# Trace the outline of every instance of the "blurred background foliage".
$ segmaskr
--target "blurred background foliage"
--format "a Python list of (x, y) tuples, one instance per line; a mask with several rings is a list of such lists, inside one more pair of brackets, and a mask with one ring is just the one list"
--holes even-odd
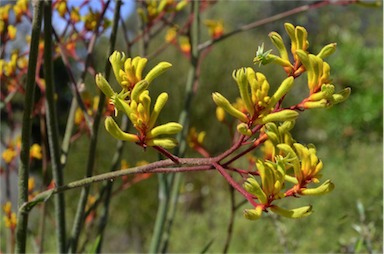
[[(258, 67), (252, 63), (257, 47), (264, 43), (266, 48), (276, 52), (269, 40), (268, 33), (277, 30), (288, 42), (283, 24), (287, 22), (305, 27), (309, 34), (310, 49), (317, 53), (324, 44), (337, 42), (337, 51), (326, 60), (331, 65), (331, 76), (338, 91), (347, 86), (352, 88), (352, 94), (347, 101), (326, 110), (312, 110), (304, 112), (296, 122), (293, 137), (301, 143), (314, 143), (325, 166), (324, 177), (332, 179), (337, 188), (330, 194), (320, 198), (295, 200), (296, 205), (311, 203), (314, 207), (314, 214), (304, 219), (292, 220), (267, 216), (256, 222), (245, 220), (241, 211), (246, 205), (237, 211), (229, 253), (282, 252), (306, 253), (315, 252), (381, 252), (383, 245), (383, 209), (382, 176), (383, 153), (382, 144), (383, 122), (383, 12), (381, 8), (368, 8), (357, 5), (331, 6), (309, 11), (277, 21), (237, 35), (216, 44), (210, 50), (201, 67), (200, 80), (191, 111), (191, 125), (206, 132), (205, 145), (212, 155), (216, 155), (231, 145), (227, 128), (216, 120), (215, 107), (210, 94), (217, 91), (234, 100), (237, 96), (237, 89), (232, 77), (232, 71), (237, 68), (250, 66), (264, 73), (273, 87), (277, 87), (286, 74), (274, 65)], [(229, 187), (219, 173), (211, 171), (184, 175), (177, 211), (170, 237), (169, 252), (200, 252), (211, 242), (208, 252), (221, 252), (224, 246), (230, 213), (230, 202)], [(104, 252), (146, 252), (152, 235), (158, 201), (157, 177), (153, 176), (121, 192), (116, 193), (111, 201), (110, 218), (106, 233)], [(202, 19), (223, 20), (225, 32), (232, 31), (240, 26), (303, 5), (301, 1), (223, 1), (218, 2), (202, 14)], [(184, 87), (187, 77), (188, 60), (170, 45), (166, 50), (149, 61), (147, 70), (160, 61), (169, 61), (174, 66), (153, 83), (150, 89), (154, 97), (164, 90), (169, 93), (170, 98), (159, 120), (163, 122), (177, 119), (183, 104)], [(65, 173), (65, 182), (83, 178), (89, 138), (83, 136), (72, 144)], [(95, 174), (108, 171), (116, 142), (102, 127)], [(157, 154), (139, 149), (131, 144), (126, 144), (123, 158), (133, 167), (140, 160), (153, 161), (158, 159)], [(67, 215), (69, 226), (73, 219), (80, 189), (67, 192)], [(98, 42), (95, 59), (100, 65), (95, 70), (102, 70), (106, 57), (107, 38), (101, 38)], [(302, 97), (306, 93), (304, 76), (293, 91), (291, 101)], [(133, 36), (136, 32), (137, 16), (134, 12), (125, 22)], [(149, 43), (148, 53), (164, 43), (164, 34)], [(88, 76), (85, 83), (90, 94), (96, 95), (94, 77)], [(201, 41), (210, 39), (207, 30), (202, 26)], [(121, 32), (117, 49), (126, 51)], [(47, 241), (47, 250), (54, 250), (54, 241)], [(56, 78), (64, 71), (58, 62)], [(194, 151), (189, 150), (185, 156), (198, 156)], [(96, 194), (100, 185), (93, 185), (91, 191)], [(92, 225), (87, 223), (86, 230), (92, 235)], [(139, 54), (139, 49), (133, 47), (132, 56)], [(187, 15), (186, 11), (180, 14), (180, 20)], [(66, 77), (59, 77), (59, 82), (65, 82)], [(242, 198), (236, 194), (237, 203)], [(58, 114), (68, 114), (64, 111)]]

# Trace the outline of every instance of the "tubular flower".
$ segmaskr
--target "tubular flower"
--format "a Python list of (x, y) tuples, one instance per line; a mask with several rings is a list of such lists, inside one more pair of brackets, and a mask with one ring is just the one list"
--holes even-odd
[[(350, 88), (346, 88), (338, 93), (334, 93), (334, 85), (330, 84), (330, 67), (328, 63), (324, 62), (320, 56), (309, 54), (301, 50), (297, 50), (297, 55), (300, 60), (305, 68), (307, 72), (308, 83), (308, 87), (310, 92), (310, 96), (303, 101), (300, 106), (303, 108), (310, 108), (329, 107), (333, 105), (341, 102), (345, 100), (349, 97), (351, 90)], [(323, 50), (325, 53), (318, 53), (323, 57), (327, 55), (327, 50)]]
[(122, 89), (121, 93), (116, 93), (101, 74), (96, 74), (96, 84), (105, 95), (110, 98), (110, 102), (114, 105), (116, 112), (121, 111), (127, 115), (137, 132), (136, 134), (123, 132), (112, 117), (107, 117), (105, 121), (105, 126), (108, 132), (114, 137), (121, 140), (134, 142), (144, 147), (149, 146), (160, 146), (170, 150), (178, 144), (175, 139), (162, 136), (176, 134), (181, 131), (182, 127), (179, 123), (171, 122), (156, 126), (156, 122), (159, 115), (168, 100), (168, 94), (164, 92), (159, 95), (151, 112), (151, 99), (148, 88), (151, 82), (169, 68), (171, 64), (166, 62), (162, 62), (157, 65), (142, 79), (142, 72), (148, 59), (139, 57), (126, 59), (125, 54), (115, 51), (109, 58), (118, 83), (121, 85)]
[[(105, 125), (107, 131), (113, 136), (118, 139), (135, 142), (144, 147), (149, 146), (161, 146), (167, 149), (171, 149), (177, 145), (176, 139), (170, 138), (164, 138), (158, 136), (167, 135), (172, 135), (181, 131), (182, 127), (180, 124), (173, 122), (168, 123), (154, 127), (158, 116), (161, 110), (164, 106), (168, 98), (167, 92), (160, 94), (156, 101), (152, 112), (150, 112), (150, 103), (151, 101), (148, 90), (144, 90), (136, 98), (131, 100), (130, 103), (117, 98), (118, 101), (114, 101), (117, 108), (122, 107), (138, 132), (137, 134), (124, 133), (118, 126), (111, 116), (106, 118)], [(134, 88), (132, 95), (136, 92)]]
[[(251, 127), (257, 124), (265, 124), (269, 122), (282, 121), (293, 121), (298, 115), (297, 111), (287, 109), (278, 111), (274, 111), (274, 109), (279, 100), (290, 90), (293, 85), (293, 77), (286, 78), (272, 96), (268, 95), (270, 86), (266, 78), (262, 73), (256, 72), (251, 68), (243, 68), (233, 72), (233, 76), (238, 86), (240, 94), (240, 98), (234, 106), (223, 96), (219, 93), (213, 93), (212, 97), (217, 106), (221, 108), (231, 115), (243, 122), (237, 127), (240, 133), (250, 135), (249, 131)], [(246, 127), (243, 123), (247, 125), (247, 129)]]
[[(126, 58), (125, 53), (116, 51), (109, 57), (116, 80), (124, 90), (121, 92), (128, 92), (128, 96), (131, 91), (139, 81), (143, 80), (142, 73), (147, 62), (146, 58), (137, 57), (133, 58)], [(167, 62), (160, 62), (146, 75), (144, 79), (150, 84), (153, 80), (164, 72), (173, 65)], [(111, 97), (110, 95), (106, 94), (107, 96)]]
[(307, 185), (312, 182), (315, 183), (319, 183), (319, 180), (322, 176), (320, 172), (323, 168), (323, 164), (321, 160), (319, 160), (316, 154), (316, 150), (313, 145), (309, 145), (306, 147), (298, 143), (294, 143), (292, 147), (285, 144), (281, 144), (277, 146), (283, 152), (290, 158), (289, 161), (290, 166), (293, 168), (293, 176), (289, 176), (290, 179), (295, 178), (296, 180), (291, 182), (295, 183), (294, 192), (303, 195), (321, 195), (330, 192), (334, 189), (334, 184), (329, 180), (325, 181), (324, 183), (319, 186), (315, 188), (307, 188)]

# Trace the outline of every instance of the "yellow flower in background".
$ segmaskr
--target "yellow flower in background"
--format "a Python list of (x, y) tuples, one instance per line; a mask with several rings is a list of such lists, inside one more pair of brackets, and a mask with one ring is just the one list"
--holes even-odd
[(65, 0), (60, 0), (58, 3), (57, 1), (56, 8), (58, 12), (61, 17), (64, 17), (66, 12), (67, 12), (67, 1)]
[(35, 186), (35, 181), (34, 177), (29, 177), (28, 182), (28, 192), (32, 192), (34, 190)]
[(117, 81), (121, 85), (122, 90), (119, 94), (114, 91), (106, 79), (100, 74), (96, 74), (96, 84), (105, 95), (109, 98), (111, 103), (115, 106), (115, 113), (122, 111), (128, 116), (134, 127), (139, 132), (135, 134), (123, 132), (112, 117), (107, 117), (105, 121), (105, 126), (108, 132), (117, 139), (134, 142), (144, 147), (149, 146), (160, 146), (167, 149), (171, 149), (178, 144), (174, 138), (160, 137), (163, 135), (171, 135), (180, 132), (182, 127), (179, 123), (171, 122), (157, 126), (155, 125), (160, 112), (168, 100), (168, 93), (161, 93), (156, 100), (151, 113), (151, 99), (148, 88), (151, 82), (157, 77), (171, 67), (171, 64), (167, 62), (161, 62), (151, 69), (143, 80), (142, 73), (148, 59), (139, 57), (131, 58), (126, 58), (124, 53), (115, 51), (109, 58)]
[(30, 149), (30, 156), (31, 158), (40, 159), (38, 160), (42, 159), (42, 149), (40, 145), (35, 143), (35, 144), (32, 145)]
[(180, 48), (183, 53), (188, 54), (191, 52), (191, 46), (189, 40), (187, 36), (180, 36), (179, 39), (179, 44)]
[(10, 214), (11, 212), (12, 205), (10, 201), (7, 201), (3, 206), (3, 210), (5, 214)]
[(12, 148), (7, 148), (9, 149), (5, 149), (2, 154), (2, 157), (6, 164), (7, 164), (11, 163), (16, 156), (17, 156), (17, 152)]
[(222, 21), (210, 20), (205, 20), (204, 23), (208, 28), (208, 31), (211, 37), (214, 39), (218, 38), (222, 36), (224, 32), (224, 26)]
[(6, 6), (0, 6), (0, 20), (6, 23), (8, 22), (9, 17), (9, 13), (12, 6), (9, 4), (4, 5)]
[(176, 39), (176, 38), (178, 31), (178, 27), (174, 26), (176, 27), (169, 28), (166, 33), (165, 38), (166, 42), (170, 43), (175, 41)]
[(77, 23), (78, 22), (82, 19), (81, 18), (79, 11), (79, 7), (72, 7), (71, 10), (70, 14), (70, 18), (73, 23)]
[(206, 133), (205, 131), (199, 132), (197, 132), (196, 128), (192, 127), (193, 128), (190, 128), (187, 138), (187, 142), (188, 144), (191, 148), (195, 148), (197, 146), (201, 146), (203, 143)]
[(5, 215), (4, 216), (3, 218), (5, 223), (5, 227), (10, 229), (13, 230), (16, 228), (17, 222), (17, 218), (16, 213), (15, 213), (11, 211), (12, 205), (10, 201), (7, 201), (3, 206), (3, 210)]
[(28, 11), (28, 0), (18, 0), (16, 4), (13, 6), (13, 10), (15, 14), (16, 17), (16, 21), (19, 22), (21, 21), (21, 17)]
[(8, 36), (10, 40), (14, 40), (16, 36), (17, 30), (17, 28), (12, 25), (9, 25), (8, 28)]

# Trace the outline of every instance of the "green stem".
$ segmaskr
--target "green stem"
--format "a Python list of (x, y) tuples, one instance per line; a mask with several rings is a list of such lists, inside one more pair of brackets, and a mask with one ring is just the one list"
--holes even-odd
[[(198, 79), (197, 73), (200, 53), (198, 49), (198, 46), (200, 38), (200, 19), (199, 2), (195, 0), (192, 5), (193, 21), (191, 25), (190, 37), (191, 51), (190, 65), (186, 84), (184, 100), (184, 106), (179, 118), (179, 122), (183, 127), (183, 132), (178, 135), (177, 138), (179, 145), (175, 154), (178, 156), (183, 157), (187, 146), (186, 138), (189, 128), (189, 115), (193, 97), (195, 93), (194, 94), (193, 88), (194, 84)], [(180, 187), (182, 180), (182, 174), (171, 174), (168, 178), (168, 184), (170, 184), (170, 196), (169, 204), (167, 208), (167, 215), (165, 225), (166, 227), (163, 233), (164, 235), (162, 240), (161, 249), (162, 252), (167, 252), (167, 249), (174, 218), (176, 213), (177, 203)]]
[[(32, 121), (32, 112), (34, 105), (35, 81), (36, 67), (39, 50), (38, 50), (43, 10), (42, 12), (43, 2), (41, 1), (33, 1), (34, 12), (33, 17), (30, 51), (26, 84), (25, 92), (24, 110), (22, 128), (21, 143), (20, 160), (18, 186), (18, 207), (20, 209), (25, 202), (28, 202), (28, 182), (30, 165), (29, 164), (29, 156)], [(28, 213), (23, 213), (19, 211), (16, 232), (16, 253), (25, 253), (26, 251), (27, 230), (28, 222)]]
[[(46, 0), (44, 7), (44, 70), (46, 86), (47, 126), (49, 146), (50, 150), (53, 176), (55, 183), (59, 186), (63, 185), (63, 175), (60, 160), (60, 150), (58, 126), (58, 122), (54, 96), (55, 92), (53, 77), (52, 48), (52, 3), (50, 0)], [(65, 200), (64, 193), (61, 193), (55, 196), (55, 206), (56, 226), (57, 248), (58, 253), (62, 253), (65, 252), (66, 241), (65, 206)]]
[(161, 242), (162, 236), (164, 232), (164, 226), (168, 209), (170, 196), (169, 184), (167, 180), (167, 176), (163, 174), (159, 174), (158, 177), (159, 188), (158, 192), (159, 192), (158, 196), (159, 202), (158, 208), (156, 216), (156, 222), (155, 220), (154, 231), (151, 240), (149, 251), (149, 253), (159, 253), (159, 249)]
[(62, 150), (60, 161), (63, 169), (65, 166), (67, 161), (68, 151), (69, 153), (70, 142), (74, 125), (74, 120), (76, 111), (78, 104), (76, 99), (72, 97), (72, 100), (68, 116), (66, 123), (66, 126), (62, 143), (61, 152)]

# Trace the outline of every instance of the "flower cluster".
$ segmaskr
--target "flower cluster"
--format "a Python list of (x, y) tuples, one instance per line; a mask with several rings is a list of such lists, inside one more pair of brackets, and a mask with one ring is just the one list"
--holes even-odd
[(274, 123), (269, 123), (265, 125), (263, 131), (267, 134), (268, 140), (263, 145), (268, 149), (264, 149), (265, 156), (265, 160), (257, 159), (256, 162), (257, 173), (261, 179), (260, 184), (253, 176), (248, 178), (244, 184), (244, 188), (258, 199), (260, 203), (255, 209), (246, 209), (245, 216), (250, 219), (256, 219), (260, 217), (262, 211), (268, 208), (273, 212), (286, 217), (293, 218), (299, 218), (309, 215), (311, 211), (311, 206), (306, 206), (288, 210), (274, 204), (272, 202), (285, 197), (303, 195), (320, 195), (325, 194), (333, 190), (334, 184), (329, 180), (314, 188), (307, 187), (311, 183), (317, 184), (322, 175), (323, 163), (317, 156), (315, 147), (312, 145), (305, 146), (294, 141), (289, 132), (293, 127), (293, 121), (287, 121), (278, 126)]
[(131, 58), (126, 58), (125, 54), (115, 51), (109, 58), (117, 81), (120, 85), (122, 89), (120, 93), (115, 93), (105, 78), (100, 74), (96, 74), (96, 84), (110, 100), (115, 107), (116, 113), (120, 111), (124, 112), (128, 117), (137, 131), (136, 134), (123, 132), (112, 117), (107, 117), (105, 121), (105, 126), (108, 132), (117, 139), (134, 142), (144, 147), (151, 146), (159, 146), (168, 149), (175, 147), (178, 144), (174, 138), (162, 137), (164, 135), (172, 135), (181, 131), (182, 127), (179, 123), (171, 122), (156, 126), (156, 122), (161, 111), (165, 105), (168, 99), (168, 94), (164, 92), (159, 95), (154, 104), (151, 112), (151, 99), (148, 88), (151, 82), (169, 68), (171, 64), (166, 62), (162, 62), (157, 65), (143, 78), (142, 73), (148, 59), (139, 57)]
[(7, 201), (3, 206), (4, 217), (3, 218), (5, 223), (5, 227), (10, 229), (13, 231), (15, 230), (17, 223), (17, 217), (15, 212), (12, 212), (12, 206), (11, 202)]
[(269, 122), (294, 120), (299, 115), (296, 111), (288, 109), (275, 110), (276, 105), (282, 97), (286, 95), (292, 86), (294, 81), (294, 77), (288, 77), (283, 81), (278, 89), (273, 95), (269, 95), (270, 86), (265, 76), (259, 72), (255, 72), (252, 68), (248, 67), (237, 70), (233, 72), (233, 76), (239, 88), (241, 98), (238, 101), (236, 106), (232, 105), (224, 96), (217, 92), (213, 93), (212, 97), (217, 106), (221, 108), (231, 115), (240, 120), (240, 124), (238, 124), (237, 129), (240, 133), (247, 136), (250, 136), (255, 132), (251, 130), (255, 125), (264, 124)]
[[(281, 36), (274, 31), (268, 35), (279, 52), (279, 56), (271, 54), (272, 50), (264, 51), (263, 45), (258, 48), (254, 62), (261, 64), (275, 63), (283, 67), (288, 77), (284, 79), (274, 93), (270, 93), (270, 85), (265, 75), (250, 68), (242, 68), (234, 71), (232, 76), (236, 82), (240, 95), (235, 103), (230, 103), (224, 96), (217, 92), (213, 93), (212, 97), (217, 106), (216, 115), (220, 122), (224, 122), (225, 116), (223, 111), (236, 118), (238, 134), (246, 141), (257, 132), (261, 134), (253, 144), (253, 148), (263, 143), (264, 158), (254, 159), (256, 170), (250, 171), (242, 186), (248, 194), (243, 194), (254, 207), (244, 211), (245, 217), (252, 220), (260, 218), (263, 212), (268, 210), (280, 215), (291, 218), (300, 218), (311, 214), (312, 205), (291, 209), (283, 208), (275, 204), (277, 200), (291, 196), (320, 195), (328, 193), (334, 189), (334, 184), (329, 179), (320, 184), (320, 179), (322, 175), (323, 163), (317, 156), (315, 147), (311, 144), (305, 146), (295, 141), (290, 133), (298, 116), (298, 112), (307, 109), (329, 107), (345, 100), (350, 94), (351, 89), (347, 88), (338, 93), (334, 92), (335, 88), (330, 79), (330, 66), (323, 59), (335, 51), (335, 43), (327, 44), (316, 56), (308, 51), (309, 45), (305, 28), (287, 23), (285, 28), (291, 41), (291, 49), (292, 57), (290, 58)], [(294, 84), (296, 79), (305, 72), (307, 73), (309, 95), (296, 105), (284, 108), (281, 103)], [(237, 171), (243, 174), (245, 171)]]
[(160, 17), (161, 17), (167, 12), (176, 12), (180, 11), (188, 4), (188, 0), (175, 1), (175, 0), (146, 0), (142, 3), (144, 3), (144, 7), (140, 8), (138, 8), (138, 13), (140, 16), (143, 22), (147, 24), (152, 25), (153, 22)]
[(281, 36), (276, 32), (271, 32), (269, 36), (272, 42), (279, 51), (280, 56), (271, 54), (271, 50), (264, 52), (263, 46), (259, 47), (254, 60), (255, 63), (263, 64), (267, 64), (272, 62), (282, 66), (287, 74), (290, 76), (297, 77), (306, 71), (308, 79), (309, 97), (304, 99), (297, 107), (301, 109), (320, 108), (330, 107), (347, 99), (351, 91), (350, 88), (344, 88), (340, 93), (335, 93), (335, 88), (330, 79), (330, 66), (323, 59), (335, 52), (336, 47), (336, 43), (331, 43), (323, 47), (316, 55), (308, 52), (309, 43), (307, 39), (308, 35), (307, 31), (304, 27), (298, 26), (294, 26), (289, 23), (285, 23), (285, 29), (291, 41), (291, 51), (294, 61), (292, 64), (290, 61), (288, 51)]

